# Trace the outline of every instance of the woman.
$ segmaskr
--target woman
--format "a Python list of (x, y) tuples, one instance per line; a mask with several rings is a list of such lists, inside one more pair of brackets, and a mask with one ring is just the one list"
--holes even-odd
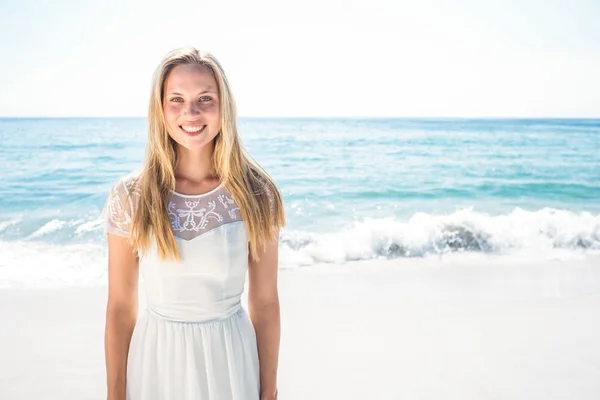
[[(108, 274), (109, 285), (105, 338), (108, 399), (149, 400), (153, 399), (202, 400), (252, 399), (269, 400), (277, 398), (276, 380), (280, 333), (279, 303), (277, 288), (278, 234), (285, 222), (281, 195), (272, 180), (244, 150), (237, 132), (235, 103), (223, 70), (215, 57), (192, 48), (181, 48), (168, 53), (154, 74), (149, 110), (149, 133), (145, 162), (141, 171), (122, 178), (112, 186), (103, 214), (108, 241)], [(143, 275), (148, 307), (138, 320), (138, 270)], [(240, 299), (244, 288), (246, 271), (249, 277), (248, 314), (241, 306)]]

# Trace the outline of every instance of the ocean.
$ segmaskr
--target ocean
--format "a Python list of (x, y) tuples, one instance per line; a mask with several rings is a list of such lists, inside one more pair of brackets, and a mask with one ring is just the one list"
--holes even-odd
[[(242, 141), (255, 159), (270, 173), (283, 194), (288, 223), (280, 238), (280, 268), (297, 268), (319, 264), (387, 258), (468, 257), (474, 254), (487, 256), (569, 260), (600, 252), (600, 120), (502, 119), (241, 119), (238, 125)], [(119, 178), (142, 165), (147, 132), (145, 118), (51, 118), (47, 119), (5, 118), (0, 123), (0, 288), (85, 286), (106, 284), (106, 245), (100, 214), (109, 190)]]

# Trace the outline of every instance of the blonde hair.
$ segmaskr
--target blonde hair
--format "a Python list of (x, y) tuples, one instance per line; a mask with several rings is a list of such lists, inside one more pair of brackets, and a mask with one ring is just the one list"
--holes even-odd
[(175, 66), (186, 64), (197, 64), (206, 67), (213, 75), (217, 83), (219, 95), (221, 128), (214, 140), (213, 165), (221, 181), (231, 194), (240, 210), (250, 243), (250, 255), (253, 260), (259, 261), (259, 250), (264, 248), (269, 241), (278, 237), (280, 229), (286, 224), (281, 194), (271, 178), (245, 150), (238, 135), (236, 123), (236, 106), (227, 78), (221, 66), (214, 56), (191, 47), (184, 47), (169, 52), (154, 73), (148, 113), (148, 142), (146, 148), (145, 162), (133, 185), (138, 185), (139, 195), (132, 220), (129, 240), (135, 247), (144, 254), (149, 248), (151, 236), (155, 236), (158, 256), (163, 260), (170, 258), (180, 261), (181, 257), (170, 223), (167, 208), (171, 190), (175, 190), (176, 181), (174, 172), (179, 162), (175, 141), (168, 135), (163, 108), (165, 81)]

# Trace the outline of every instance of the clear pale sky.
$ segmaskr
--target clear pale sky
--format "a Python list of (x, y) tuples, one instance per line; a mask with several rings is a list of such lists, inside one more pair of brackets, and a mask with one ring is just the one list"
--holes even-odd
[(32, 1), (3, 0), (0, 4), (0, 116), (146, 116), (152, 72), (167, 51), (188, 44), (213, 53), (221, 62), (232, 85), (240, 116), (256, 117), (600, 117), (600, 2), (596, 0), (509, 0), (501, 1), (469, 0), (438, 0), (392, 1), (373, 0), (233, 1), (100, 1), (78, 0)]

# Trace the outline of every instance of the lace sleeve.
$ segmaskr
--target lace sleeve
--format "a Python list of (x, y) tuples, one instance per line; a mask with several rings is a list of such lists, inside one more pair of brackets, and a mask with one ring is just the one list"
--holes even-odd
[(128, 237), (133, 216), (135, 193), (131, 193), (131, 182), (121, 179), (115, 184), (111, 188), (104, 208), (102, 213), (104, 224), (104, 235), (109, 233), (117, 235)]

